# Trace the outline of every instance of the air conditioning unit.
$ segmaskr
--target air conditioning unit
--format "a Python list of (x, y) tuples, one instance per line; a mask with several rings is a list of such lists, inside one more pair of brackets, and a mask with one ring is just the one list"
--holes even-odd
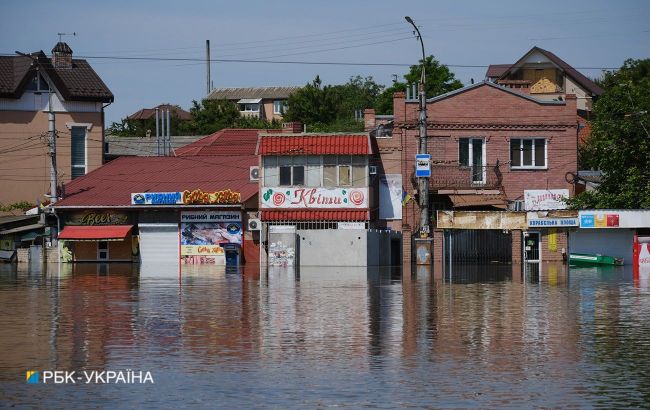
[(249, 176), (250, 174), (250, 181), (259, 181), (259, 166), (251, 166)]
[(369, 168), (369, 174), (372, 175), (376, 175), (377, 173), (377, 167), (373, 165), (370, 165)]
[(250, 231), (259, 231), (261, 228), (261, 221), (258, 219), (249, 219), (247, 224), (249, 232)]

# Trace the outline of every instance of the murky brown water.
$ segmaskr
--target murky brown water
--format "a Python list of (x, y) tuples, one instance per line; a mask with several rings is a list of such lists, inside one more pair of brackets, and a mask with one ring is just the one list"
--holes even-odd
[[(130, 265), (112, 265), (107, 273), (98, 265), (88, 264), (45, 273), (0, 266), (0, 407), (12, 405), (70, 407), (73, 403), (96, 407), (177, 407), (187, 405), (224, 408), (370, 407), (391, 408), (422, 407), (648, 407), (650, 403), (650, 290), (645, 283), (635, 283), (628, 269), (548, 269), (540, 275), (522, 280), (488, 270), (465, 275), (457, 268), (451, 284), (419, 273), (403, 278), (387, 269), (303, 269), (299, 275), (280, 270), (261, 275), (250, 268), (242, 274), (229, 274), (215, 268), (187, 270), (180, 280), (176, 271), (132, 272)], [(150, 370), (155, 384), (25, 384), (26, 370), (77, 370)]]

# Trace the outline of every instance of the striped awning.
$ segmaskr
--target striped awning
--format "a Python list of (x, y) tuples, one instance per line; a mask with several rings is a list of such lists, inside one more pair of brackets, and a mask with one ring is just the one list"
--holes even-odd
[(261, 213), (261, 219), (264, 221), (364, 221), (369, 220), (369, 210), (355, 210), (263, 210)]

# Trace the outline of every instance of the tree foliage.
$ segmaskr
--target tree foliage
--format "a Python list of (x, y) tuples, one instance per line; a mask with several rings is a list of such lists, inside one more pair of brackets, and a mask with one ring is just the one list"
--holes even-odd
[(363, 77), (359, 76), (353, 77), (346, 83), (342, 85), (327, 85), (323, 86), (320, 77), (316, 76), (313, 81), (290, 96), (288, 100), (288, 109), (283, 118), (287, 121), (299, 121), (307, 124), (311, 130), (323, 131), (327, 129), (337, 128), (335, 131), (346, 131), (363, 130), (362, 121), (354, 119), (361, 117), (354, 112), (361, 112), (366, 108), (372, 107), (377, 97), (384, 87), (375, 82), (371, 77)]
[[(190, 110), (191, 120), (187, 121), (178, 121), (172, 112), (171, 129), (171, 135), (207, 135), (225, 128), (241, 128), (264, 129), (280, 128), (281, 123), (275, 120), (269, 121), (251, 116), (242, 116), (236, 104), (227, 100), (219, 100), (205, 99), (200, 102), (194, 101)], [(120, 123), (113, 123), (106, 131), (112, 135), (125, 136), (135, 136), (142, 137), (146, 136), (146, 130), (152, 130), (151, 134), (155, 136), (155, 119), (146, 120), (144, 121), (123, 119)]]
[(570, 200), (570, 205), (575, 208), (650, 208), (650, 142), (648, 114), (650, 110), (650, 59), (634, 60), (626, 60), (620, 70), (613, 72), (607, 72), (600, 83), (605, 91), (594, 104), (594, 118), (591, 122), (591, 135), (581, 152), (581, 166), (601, 170), (605, 179), (597, 190), (585, 192)]
[[(432, 54), (425, 58), (425, 73), (426, 97), (431, 98), (463, 87), (463, 85), (449, 69), (446, 65), (441, 64)], [(402, 91), (406, 90), (407, 84), (415, 84), (421, 81), (422, 67), (422, 59), (419, 64), (411, 66), (409, 72), (404, 75), (405, 82), (394, 82), (392, 86), (387, 88), (378, 98), (376, 102), (375, 107), (377, 114), (393, 114), (393, 94), (398, 91)]]

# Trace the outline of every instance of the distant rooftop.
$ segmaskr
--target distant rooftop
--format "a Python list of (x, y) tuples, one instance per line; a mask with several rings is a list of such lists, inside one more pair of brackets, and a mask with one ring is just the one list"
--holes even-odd
[(265, 99), (286, 99), (293, 93), (302, 88), (303, 87), (288, 86), (286, 87), (259, 87), (237, 88), (221, 88), (215, 89), (208, 95), (207, 99), (222, 99), (233, 100), (258, 98)]
[[(110, 159), (122, 156), (138, 156), (142, 157), (157, 156), (158, 145), (155, 136), (149, 137), (123, 137), (108, 135), (105, 138), (106, 149), (104, 153), (107, 158)], [(205, 137), (203, 136), (171, 136), (171, 144), (174, 151)]]
[(157, 107), (160, 110), (170, 110), (171, 115), (181, 120), (191, 120), (191, 114), (180, 107), (180, 106), (168, 104), (162, 104), (158, 106), (153, 108), (145, 108), (138, 111), (126, 117), (130, 120), (145, 120), (150, 119), (155, 117), (155, 111)]

